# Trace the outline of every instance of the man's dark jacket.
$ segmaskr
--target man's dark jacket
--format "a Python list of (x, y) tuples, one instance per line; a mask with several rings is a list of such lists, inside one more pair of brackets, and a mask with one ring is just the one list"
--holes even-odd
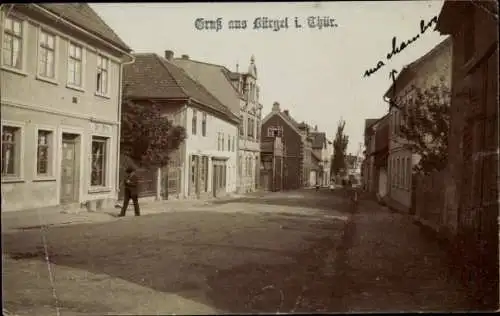
[(134, 173), (131, 174), (126, 176), (128, 177), (125, 180), (125, 190), (129, 192), (130, 196), (137, 196), (139, 191), (138, 176)]

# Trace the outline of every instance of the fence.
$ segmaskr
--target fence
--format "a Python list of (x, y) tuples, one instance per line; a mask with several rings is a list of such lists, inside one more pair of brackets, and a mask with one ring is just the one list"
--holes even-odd
[(414, 178), (415, 183), (414, 188), (414, 195), (415, 211), (417, 218), (428, 224), (435, 229), (437, 229), (446, 224), (443, 221), (445, 209), (446, 175), (445, 170), (437, 172), (434, 172), (428, 175), (415, 175)]

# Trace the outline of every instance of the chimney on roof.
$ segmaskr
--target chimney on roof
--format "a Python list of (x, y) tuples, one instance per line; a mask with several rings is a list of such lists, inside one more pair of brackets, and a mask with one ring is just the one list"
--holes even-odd
[(236, 63), (236, 71), (238, 74), (239, 70), (239, 65), (240, 64)]
[(165, 50), (165, 59), (169, 60), (167, 61), (172, 61), (172, 60), (174, 56), (174, 52), (170, 50)]
[(280, 112), (280, 104), (278, 102), (275, 102), (273, 103), (272, 112)]
[(318, 131), (318, 127), (319, 126), (315, 125), (314, 130), (315, 131), (317, 132)]
[(185, 54), (184, 54), (180, 57), (183, 59), (189, 60), (189, 55)]
[(282, 112), (288, 117), (290, 116), (289, 111), (288, 109), (287, 109)]

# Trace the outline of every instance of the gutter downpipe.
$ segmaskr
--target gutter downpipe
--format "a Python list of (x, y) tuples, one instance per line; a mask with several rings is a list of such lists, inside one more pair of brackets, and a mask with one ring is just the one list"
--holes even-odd
[(117, 146), (116, 144), (117, 149), (116, 154), (117, 154), (116, 159), (116, 169), (117, 171), (115, 177), (115, 183), (116, 199), (118, 202), (120, 183), (119, 179), (120, 173), (120, 154), (121, 132), (121, 116), (122, 112), (123, 88), (123, 83), (122, 85), (123, 77), (123, 66), (126, 65), (133, 64), (135, 61), (135, 56), (127, 54), (131, 59), (120, 64), (119, 81), (118, 103), (117, 134)]
[[(119, 85), (118, 106), (118, 114), (117, 137), (117, 156), (116, 160), (117, 166), (115, 167), (119, 168), (120, 158), (120, 144), (121, 126), (122, 92), (123, 88), (121, 83), (123, 75), (123, 65), (131, 64), (135, 62), (135, 57), (128, 52), (107, 41), (68, 21), (62, 18), (58, 15), (36, 4), (32, 5), (37, 8), (37, 9), (51, 16), (75, 29), (76, 29), (96, 40), (130, 58), (130, 60), (125, 62), (120, 63)], [(119, 184), (119, 170), (115, 176), (116, 186), (115, 190), (117, 195), (116, 197), (118, 200)]]

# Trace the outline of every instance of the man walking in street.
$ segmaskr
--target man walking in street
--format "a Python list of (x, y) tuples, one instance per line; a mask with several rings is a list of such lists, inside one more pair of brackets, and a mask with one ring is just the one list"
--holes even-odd
[(123, 205), (121, 211), (121, 213), (117, 216), (121, 217), (125, 216), (126, 211), (128, 207), (129, 201), (131, 199), (133, 200), (135, 216), (140, 216), (140, 211), (138, 199), (138, 178), (133, 167), (128, 167), (126, 170), (126, 176), (124, 185), (125, 189)]

